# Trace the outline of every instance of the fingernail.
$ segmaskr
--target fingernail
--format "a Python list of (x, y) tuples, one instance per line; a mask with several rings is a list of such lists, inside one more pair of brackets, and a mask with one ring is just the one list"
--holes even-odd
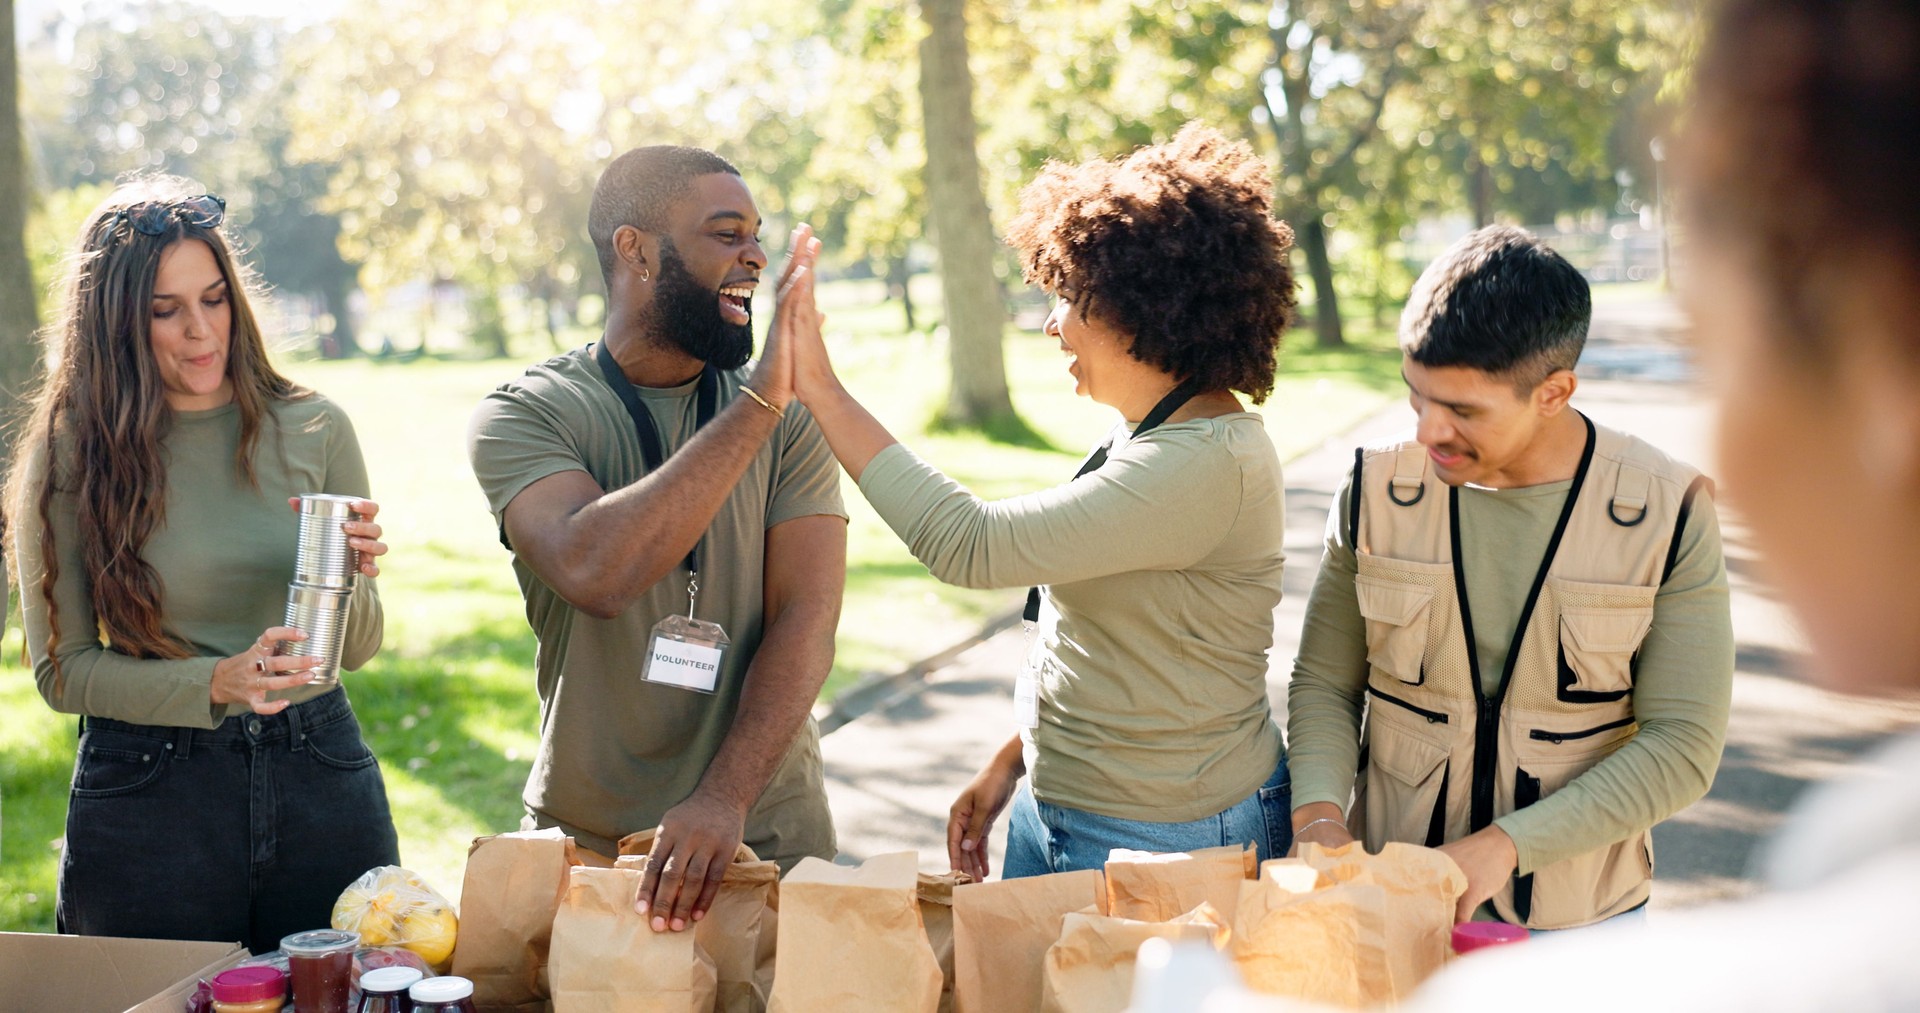
[(648, 901), (644, 900), (640, 900), (636, 902), (636, 912), (643, 915), (648, 912), (650, 905)]
[(695, 911), (692, 916), (692, 920), (696, 922), (700, 921), (705, 916), (706, 912), (704, 911)]
[(672, 929), (676, 932), (684, 930), (686, 923), (684, 919), (676, 918), (672, 922)]
[(653, 931), (658, 932), (664, 932), (667, 928), (667, 923), (665, 919), (661, 917), (657, 917), (652, 920), (651, 925)]
[(975, 850), (975, 842), (970, 839), (964, 839), (961, 844), (961, 850), (970, 852)]

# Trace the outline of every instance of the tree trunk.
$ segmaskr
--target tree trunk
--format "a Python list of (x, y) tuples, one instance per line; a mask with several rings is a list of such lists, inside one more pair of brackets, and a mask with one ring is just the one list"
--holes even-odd
[(0, 0), (0, 417), (12, 417), (12, 409), (32, 381), (40, 361), (35, 287), (25, 241), (28, 190), (19, 104), (19, 88), (13, 0)]
[(333, 321), (331, 358), (343, 358), (361, 356), (363, 352), (358, 343), (351, 316), (350, 296), (354, 286), (354, 269), (343, 262), (338, 271), (329, 272), (322, 295)]
[(1002, 342), (1006, 316), (993, 270), (995, 243), (975, 146), (977, 131), (972, 107), (973, 81), (968, 63), (964, 0), (921, 0), (920, 13), (930, 32), (920, 45), (920, 81), (926, 153), (926, 190), (934, 241), (939, 257), (946, 322), (948, 327), (951, 382), (943, 417), (950, 424), (979, 427), (1014, 414), (1005, 377)]
[(890, 296), (896, 293), (902, 304), (906, 332), (911, 333), (917, 330), (915, 311), (911, 293), (911, 273), (908, 258), (904, 255), (888, 257), (887, 284)]
[(1489, 167), (1476, 155), (1469, 158), (1468, 186), (1475, 230), (1493, 224), (1495, 186), (1492, 173)]
[(1340, 348), (1345, 346), (1337, 295), (1334, 286), (1334, 273), (1328, 250), (1326, 229), (1317, 206), (1304, 206), (1294, 219), (1299, 246), (1306, 256), (1315, 294), (1315, 320), (1316, 346), (1323, 348)]

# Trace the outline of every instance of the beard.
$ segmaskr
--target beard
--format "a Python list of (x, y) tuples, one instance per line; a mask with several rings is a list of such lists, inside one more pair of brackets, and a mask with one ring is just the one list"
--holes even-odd
[(670, 240), (662, 238), (661, 261), (652, 302), (642, 314), (642, 325), (689, 355), (722, 370), (735, 370), (746, 363), (752, 351), (752, 324), (738, 325), (730, 323), (721, 314), (718, 291), (704, 286), (692, 275)]

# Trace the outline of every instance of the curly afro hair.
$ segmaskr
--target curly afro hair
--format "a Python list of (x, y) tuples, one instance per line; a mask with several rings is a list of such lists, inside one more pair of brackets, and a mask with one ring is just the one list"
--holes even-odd
[(1214, 129), (1190, 122), (1170, 142), (1140, 149), (1123, 158), (1070, 165), (1052, 162), (1022, 191), (1020, 211), (1008, 230), (1007, 242), (1020, 253), (1026, 281), (1067, 299), (1085, 318), (1091, 314), (1131, 336), (1130, 355), (1175, 376), (1198, 380), (1203, 390), (1236, 390), (1260, 404), (1273, 391), (1277, 347), (1296, 307), (1295, 284), (1287, 256), (1292, 230), (1271, 216), (1272, 186), (1268, 167), (1246, 143), (1231, 141)]

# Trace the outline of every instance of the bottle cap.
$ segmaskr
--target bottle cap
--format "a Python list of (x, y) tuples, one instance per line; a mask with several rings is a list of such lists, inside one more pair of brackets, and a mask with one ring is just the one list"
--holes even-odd
[(214, 976), (209, 983), (213, 1000), (231, 1003), (248, 1003), (284, 996), (287, 990), (286, 975), (276, 968), (268, 966), (249, 966), (226, 970)]
[(1523, 927), (1500, 922), (1464, 922), (1454, 926), (1451, 938), (1453, 951), (1457, 954), (1464, 954), (1478, 949), (1522, 942), (1529, 938), (1530, 933)]
[(410, 986), (409, 995), (414, 1002), (428, 1002), (443, 1003), (469, 998), (473, 992), (473, 983), (467, 978), (456, 976), (443, 976), (425, 979)]
[(391, 966), (366, 971), (361, 975), (359, 986), (363, 994), (372, 993), (391, 995), (405, 995), (412, 985), (422, 980), (426, 975), (417, 968), (402, 966)]

